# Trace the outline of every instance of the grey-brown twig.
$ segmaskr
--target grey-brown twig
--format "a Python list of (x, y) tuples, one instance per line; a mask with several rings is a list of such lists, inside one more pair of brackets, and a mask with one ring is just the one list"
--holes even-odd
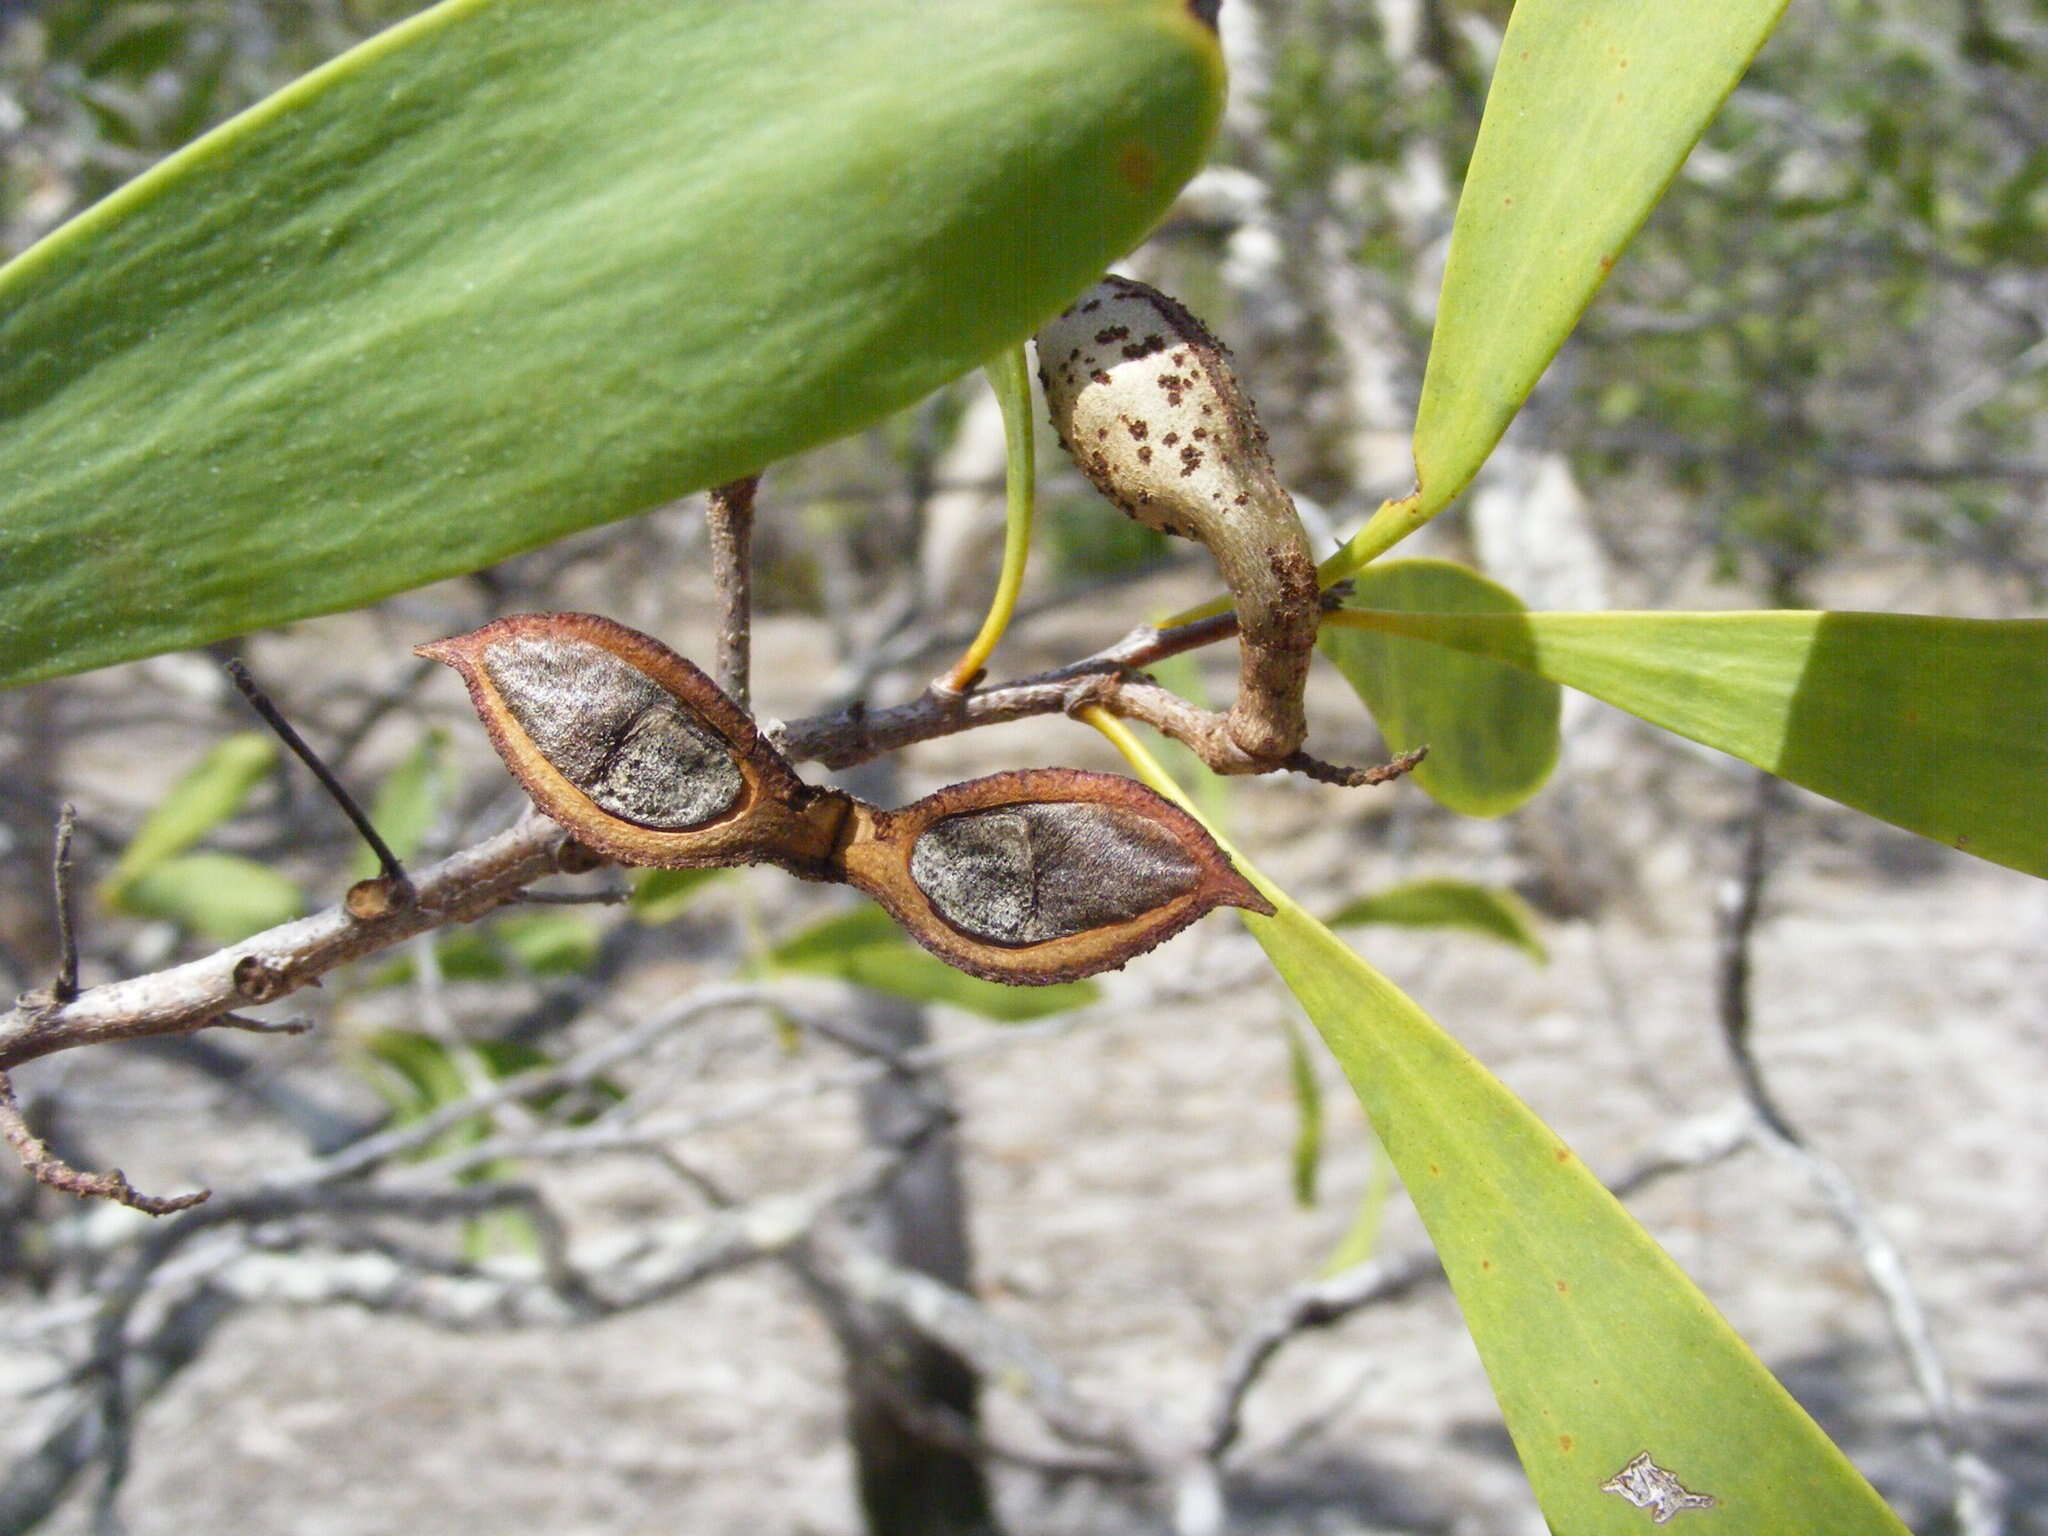
[(61, 808), (56, 831), (52, 867), (54, 918), (59, 951), (58, 971), (50, 989), (50, 998), (61, 1006), (78, 996), (79, 957), (74, 926), (74, 913), (70, 883), (72, 842), (76, 823), (75, 807), (66, 802)]
[[(75, 1046), (197, 1030), (254, 1005), (272, 1002), (316, 981), (330, 970), (426, 931), (481, 917), (549, 874), (583, 872), (595, 866), (584, 850), (546, 819), (531, 814), (512, 829), (440, 861), (410, 882), (411, 901), (360, 899), (385, 882), (362, 882), (342, 905), (261, 933), (207, 956), (162, 971), (92, 988), (62, 1003), (50, 996), (28, 996), (0, 1016), (0, 1071)], [(771, 734), (790, 757), (841, 768), (922, 741), (1001, 721), (1065, 712), (1093, 702), (1196, 747), (1216, 749), (1219, 715), (1199, 709), (1142, 675), (1144, 666), (1233, 636), (1237, 621), (1227, 613), (1164, 631), (1144, 626), (1082, 661), (956, 698), (927, 694), (895, 708), (868, 712), (857, 706), (776, 727)], [(1363, 771), (1371, 783), (1402, 767)]]
[(0, 1016), (0, 1072), (63, 1048), (191, 1031), (250, 1006), (270, 1002), (313, 983), (335, 967), (425, 931), (484, 915), (529, 883), (560, 870), (567, 838), (556, 825), (530, 816), (510, 830), (436, 864), (419, 876), (416, 902), (368, 920), (358, 919), (341, 906), (266, 931), (205, 957), (150, 974), (87, 989), (66, 1004), (43, 998), (26, 999)]
[(136, 1191), (119, 1169), (91, 1175), (75, 1168), (58, 1156), (30, 1129), (6, 1074), (0, 1071), (0, 1135), (14, 1149), (26, 1171), (41, 1185), (84, 1199), (106, 1199), (152, 1215), (163, 1215), (184, 1210), (208, 1200), (210, 1192), (204, 1189), (174, 1198), (149, 1196)]
[(721, 688), (743, 709), (750, 708), (751, 542), (755, 494), (760, 480), (758, 474), (712, 488), (707, 497), (707, 517), (714, 589), (720, 607), (715, 677)]

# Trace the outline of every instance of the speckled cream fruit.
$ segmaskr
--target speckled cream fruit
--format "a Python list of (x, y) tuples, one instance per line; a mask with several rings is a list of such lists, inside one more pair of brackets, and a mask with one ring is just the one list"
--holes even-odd
[(1211, 764), (1246, 772), (1271, 769), (1300, 748), (1305, 732), (1302, 696), (1319, 620), (1319, 595), (1313, 559), (1291, 497), (1276, 474), (1251, 402), (1233, 375), (1224, 348), (1183, 305), (1145, 284), (1112, 275), (1102, 280), (1036, 336), (1040, 371), (1055, 428), (1076, 463), (1101, 492), (1135, 520), (1166, 533), (1198, 540), (1209, 548), (1235, 600), (1240, 620), (1240, 690), (1223, 728), (1244, 761)]

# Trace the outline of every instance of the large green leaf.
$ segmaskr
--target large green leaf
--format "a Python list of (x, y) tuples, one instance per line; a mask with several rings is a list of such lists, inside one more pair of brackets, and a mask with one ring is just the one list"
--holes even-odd
[(172, 158), (0, 270), (0, 682), (49, 676), (364, 602), (747, 472), (881, 417), (1016, 343), (1147, 232), (1200, 162), (1221, 106), (1216, 39), (1181, 0), (916, 0), (449, 0), (307, 77)]
[[(1341, 1064), (1414, 1201), (1443, 1262), (1549, 1526), (1572, 1536), (1645, 1536), (1653, 1516), (1603, 1487), (1643, 1452), (1690, 1491), (1716, 1499), (1709, 1528), (1726, 1536), (1783, 1536), (1789, 1532), (1904, 1536), (1905, 1527), (1654, 1241), (1546, 1125), (1398, 989), (1237, 855), (1238, 865), (1276, 906), (1276, 916), (1244, 919)], [(1146, 782), (1188, 803), (1127, 731), (1113, 732)]]
[(1386, 505), (1322, 570), (1327, 581), (1353, 572), (1443, 509), (1472, 479), (1776, 22), (1787, 0), (1641, 0), (1517, 0), (1505, 31), (1484, 116), (1455, 218), (1415, 432), (1416, 492)]
[(1101, 990), (1091, 980), (1032, 987), (1008, 986), (963, 974), (909, 941), (880, 908), (864, 903), (812, 925), (768, 952), (760, 966), (767, 971), (826, 976), (914, 1002), (945, 1004), (1003, 1022), (1023, 1022), (1084, 1006), (1098, 999)]
[[(1466, 816), (1498, 816), (1519, 807), (1540, 789), (1555, 767), (1559, 750), (1560, 695), (1557, 686), (1483, 657), (1446, 658), (1440, 648), (1417, 643), (1391, 631), (1365, 631), (1332, 626), (1322, 632), (1320, 647), (1365, 700), (1387, 742), (1397, 753), (1427, 746), (1428, 756), (1412, 776), (1435, 800)], [(1457, 563), (1435, 560), (1386, 562), (1365, 572), (1356, 580), (1351, 601), (1362, 607), (1447, 612), (1523, 612), (1523, 605), (1511, 592)]]
[(1367, 627), (1502, 661), (1584, 691), (1655, 724), (1723, 751), (1879, 818), (1979, 857), (2036, 875), (2048, 875), (2048, 620), (1993, 621), (1851, 612), (1629, 613), (1491, 615), (1381, 611), (1332, 615), (1336, 625)]

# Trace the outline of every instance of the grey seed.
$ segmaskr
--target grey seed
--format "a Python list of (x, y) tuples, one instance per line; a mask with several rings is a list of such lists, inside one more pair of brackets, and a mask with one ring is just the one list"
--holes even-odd
[(540, 754), (603, 811), (654, 830), (681, 830), (703, 825), (731, 809), (745, 786), (734, 752), (723, 740), (700, 724), (660, 685), (606, 649), (583, 640), (523, 635), (487, 647), (481, 659), (485, 672)]
[(944, 920), (967, 935), (1004, 947), (1024, 947), (1134, 919), (1192, 890), (1200, 881), (1201, 867), (1174, 833), (1134, 810), (1086, 802), (1046, 802), (965, 812), (937, 822), (920, 834), (911, 854), (910, 875)]

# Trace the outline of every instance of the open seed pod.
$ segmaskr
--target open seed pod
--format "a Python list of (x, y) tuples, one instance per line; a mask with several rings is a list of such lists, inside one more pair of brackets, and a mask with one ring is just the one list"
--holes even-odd
[(460, 673), (501, 757), (541, 810), (590, 847), (626, 864), (686, 868), (770, 861), (810, 878), (832, 878), (833, 848), (852, 802), (849, 796), (805, 785), (738, 707), (701, 671), (655, 639), (596, 615), (566, 613), (510, 616), (468, 634), (416, 647), (417, 654), (447, 663)]
[(842, 854), (844, 877), (877, 900), (919, 942), (950, 964), (978, 976), (1015, 985), (1069, 981), (1115, 968), (1164, 941), (1218, 905), (1231, 905), (1270, 915), (1272, 907), (1235, 869), (1207, 831), (1191, 816), (1134, 780), (1072, 768), (1012, 771), (950, 786), (898, 812), (872, 812), (864, 805)]

